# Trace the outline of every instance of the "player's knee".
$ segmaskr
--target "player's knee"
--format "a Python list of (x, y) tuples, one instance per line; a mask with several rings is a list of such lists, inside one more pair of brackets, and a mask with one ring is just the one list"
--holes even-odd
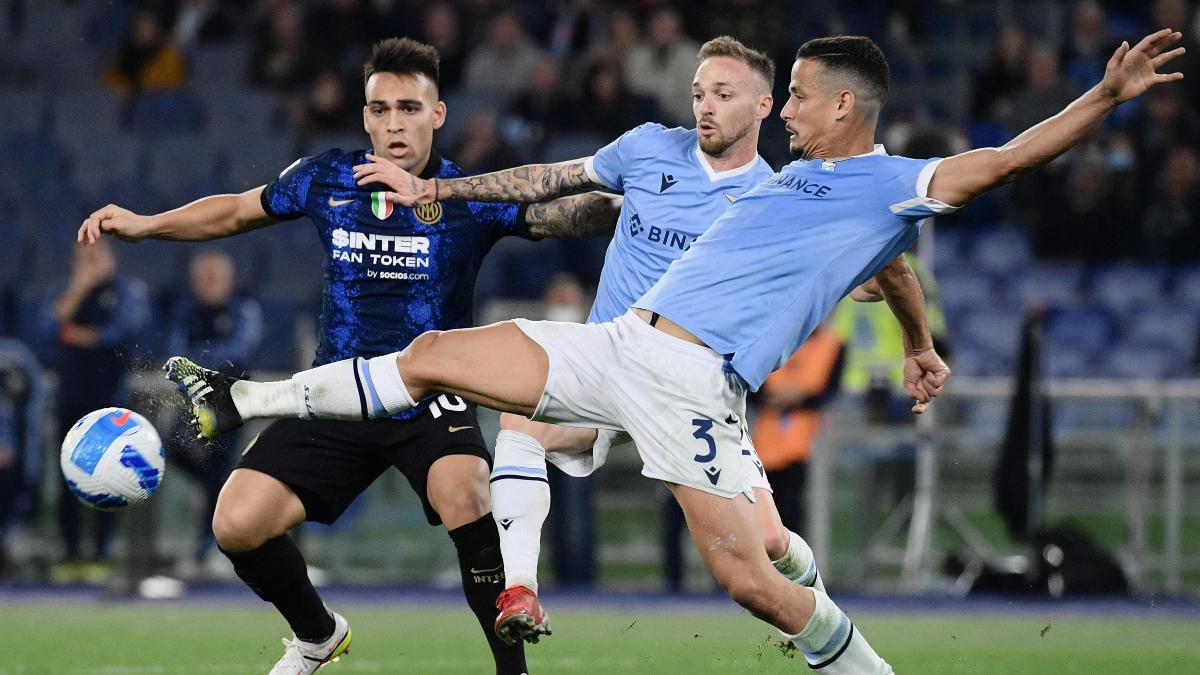
[(741, 571), (721, 576), (718, 580), (733, 600), (757, 616), (764, 616), (770, 614), (770, 609), (775, 601), (770, 590), (770, 585), (762, 575), (748, 571)]
[(397, 364), (406, 385), (413, 396), (419, 399), (418, 392), (428, 386), (444, 368), (438, 361), (438, 345), (443, 331), (425, 331), (415, 338), (397, 357)]
[(227, 552), (244, 552), (254, 550), (281, 533), (272, 532), (256, 510), (244, 508), (219, 505), (214, 514), (212, 524), (213, 533), (219, 547)]
[(489, 492), (485, 481), (482, 486), (461, 487), (457, 491), (443, 493), (436, 499), (430, 499), (444, 523), (451, 529), (456, 525), (472, 523), (486, 515), (491, 511)]
[(790, 532), (780, 524), (765, 528), (763, 532), (764, 545), (768, 556), (773, 561), (782, 558), (787, 552), (790, 545)]

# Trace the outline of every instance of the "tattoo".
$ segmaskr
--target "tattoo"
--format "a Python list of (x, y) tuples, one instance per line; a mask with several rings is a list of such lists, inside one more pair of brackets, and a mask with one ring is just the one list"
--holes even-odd
[(622, 200), (620, 196), (598, 192), (591, 192), (584, 194), (561, 198), (550, 202), (531, 204), (526, 211), (525, 219), (529, 234), (536, 238), (576, 238), (599, 235), (609, 235), (613, 233), (619, 216)]
[(532, 203), (578, 193), (600, 187), (589, 179), (584, 167), (586, 160), (580, 159), (554, 164), (533, 164), (476, 176), (439, 180), (440, 187), (446, 192), (441, 198), (492, 202), (501, 201)]

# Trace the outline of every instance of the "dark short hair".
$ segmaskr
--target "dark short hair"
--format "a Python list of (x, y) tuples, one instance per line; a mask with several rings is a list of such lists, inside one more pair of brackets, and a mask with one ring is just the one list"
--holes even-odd
[(761, 52), (747, 46), (731, 36), (723, 35), (712, 39), (702, 45), (697, 55), (698, 60), (702, 61), (711, 57), (729, 57), (743, 62), (764, 79), (769, 91), (773, 84), (775, 75), (775, 64), (772, 58)]
[(890, 75), (888, 63), (882, 51), (874, 41), (864, 36), (837, 36), (812, 39), (803, 44), (796, 54), (796, 59), (809, 59), (819, 61), (830, 73), (850, 77), (857, 86), (854, 90), (857, 96), (866, 96), (881, 108), (887, 99)]
[(387, 72), (399, 75), (425, 75), (437, 86), (439, 82), (439, 71), (440, 57), (436, 47), (408, 38), (389, 38), (378, 42), (373, 47), (371, 53), (363, 68), (364, 84), (374, 73)]

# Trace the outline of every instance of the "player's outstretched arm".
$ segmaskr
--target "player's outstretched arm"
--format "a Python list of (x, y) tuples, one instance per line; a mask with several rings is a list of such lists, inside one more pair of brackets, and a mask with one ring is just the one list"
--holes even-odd
[(204, 241), (225, 237), (269, 225), (275, 221), (267, 215), (261, 203), (261, 195), (265, 185), (242, 193), (209, 196), (172, 210), (150, 216), (140, 215), (114, 204), (110, 204), (92, 213), (82, 224), (77, 233), (77, 241), (81, 244), (93, 244), (105, 233), (124, 241), (135, 242), (145, 239), (157, 239), (181, 241)]
[(1000, 148), (981, 148), (948, 158), (937, 167), (929, 187), (928, 196), (947, 204), (960, 206), (987, 191), (1009, 182), (1057, 157), (1090, 135), (1117, 105), (1141, 95), (1152, 86), (1182, 79), (1182, 73), (1160, 74), (1157, 69), (1185, 52), (1184, 48), (1167, 49), (1182, 37), (1180, 33), (1165, 28), (1146, 37), (1131, 48), (1126, 41), (1118, 48), (1108, 63), (1102, 80), (1056, 115), (1034, 126)]
[(445, 200), (534, 203), (604, 187), (589, 177), (585, 168), (586, 158), (551, 164), (532, 164), (475, 176), (441, 179), (420, 179), (389, 161), (367, 153), (368, 163), (354, 166), (354, 175), (359, 185), (380, 182), (391, 188), (388, 199), (405, 207)]
[(529, 235), (535, 238), (576, 238), (601, 235), (610, 235), (614, 232), (623, 200), (622, 196), (600, 192), (589, 192), (584, 194), (564, 197), (548, 202), (532, 204), (526, 209), (525, 220)]
[(932, 399), (938, 395), (951, 374), (949, 368), (934, 349), (932, 336), (927, 321), (924, 295), (916, 275), (904, 257), (899, 255), (874, 277), (885, 300), (900, 325), (906, 353), (904, 367), (904, 384), (907, 394), (916, 401), (912, 409), (915, 414), (924, 413)]

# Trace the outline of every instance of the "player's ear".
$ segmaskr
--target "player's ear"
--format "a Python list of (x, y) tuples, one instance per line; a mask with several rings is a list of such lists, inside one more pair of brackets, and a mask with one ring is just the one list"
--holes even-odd
[(856, 104), (856, 100), (854, 92), (849, 90), (843, 90), (837, 94), (837, 106), (835, 112), (835, 119), (842, 119), (851, 113), (855, 108)]
[(433, 129), (440, 129), (443, 125), (446, 118), (447, 109), (444, 101), (438, 100), (434, 108)]
[(364, 131), (370, 134), (370, 129), (368, 123), (368, 116), (369, 112), (368, 110), (368, 106), (364, 105), (362, 110), (363, 112), (363, 125)]
[(773, 97), (769, 94), (759, 96), (758, 106), (756, 112), (756, 119), (761, 120), (769, 116), (773, 107)]

